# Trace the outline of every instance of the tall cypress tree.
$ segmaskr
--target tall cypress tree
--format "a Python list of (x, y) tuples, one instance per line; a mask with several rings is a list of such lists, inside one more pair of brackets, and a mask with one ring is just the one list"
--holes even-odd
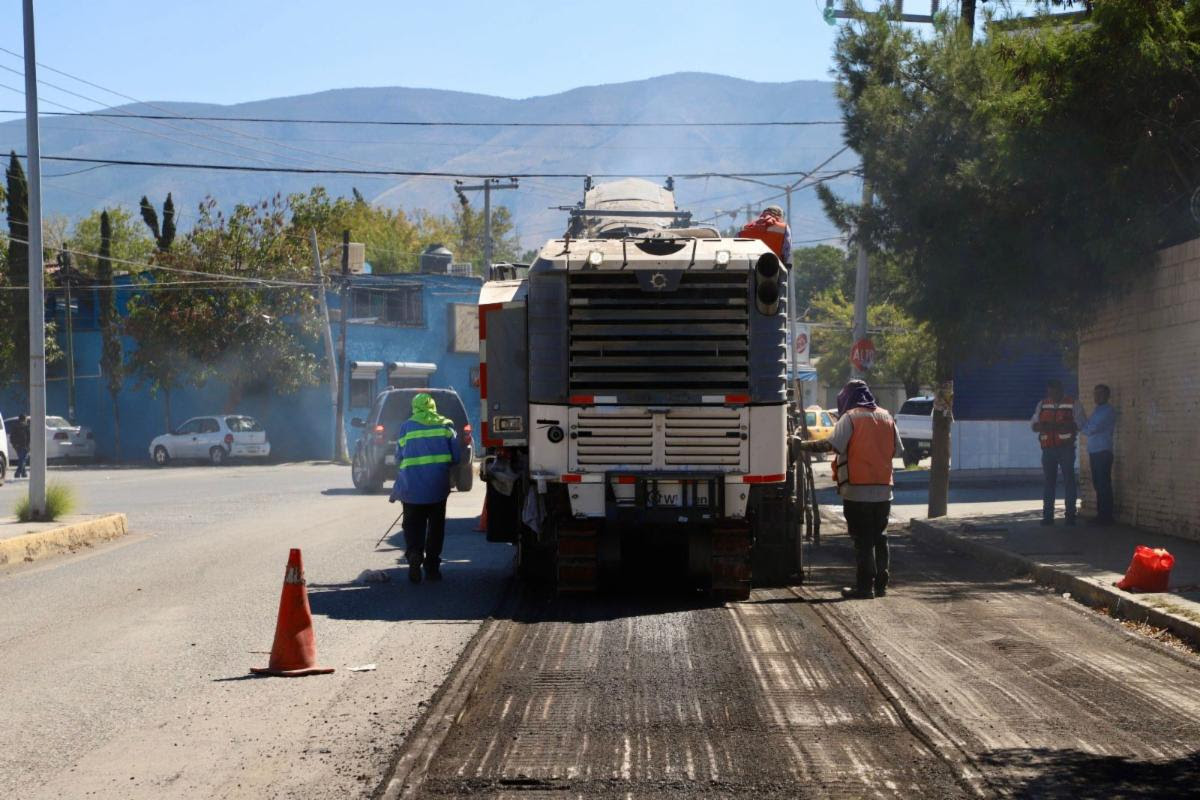
[(163, 206), (162, 230), (161, 235), (158, 239), (158, 249), (164, 253), (170, 250), (176, 234), (176, 214), (172, 194), (169, 192)]
[[(13, 287), (24, 287), (28, 285), (28, 243), (29, 232), (28, 187), (25, 173), (14, 151), (12, 151), (6, 173), (6, 212), (9, 234), (7, 258), (7, 285)], [(29, 329), (28, 299), (22, 292), (10, 291), (2, 293), (6, 296), (2, 302), (5, 319), (1, 324), (7, 328), (12, 345), (5, 368), (9, 378), (18, 378), (27, 389), (29, 365)]]
[(169, 251), (176, 235), (175, 212), (172, 196), (169, 192), (163, 207), (163, 215), (161, 229), (158, 216), (154, 208), (145, 195), (140, 199), (140, 210), (143, 220), (151, 232), (159, 252), (165, 252)]
[(108, 212), (103, 211), (100, 220), (100, 243), (97, 264), (99, 315), (102, 339), (101, 366), (112, 402), (114, 421), (114, 458), (120, 460), (120, 417), (118, 399), (124, 380), (125, 371), (119, 322), (117, 314), (111, 257), (111, 224)]

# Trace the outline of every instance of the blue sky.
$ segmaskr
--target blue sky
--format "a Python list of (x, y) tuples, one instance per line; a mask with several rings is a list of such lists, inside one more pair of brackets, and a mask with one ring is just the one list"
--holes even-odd
[[(141, 99), (229, 103), (354, 86), (405, 86), (460, 90), (517, 98), (554, 93), (577, 86), (625, 81), (680, 71), (714, 72), (759, 81), (828, 80), (834, 30), (823, 22), (818, 0), (759, 4), (731, 2), (572, 2), (543, 0), (430, 2), (368, 0), (267, 2), (259, 0), (147, 3), (128, 0), (36, 0), (38, 61)], [(0, 0), (0, 47), (21, 53), (21, 0)], [(20, 107), (21, 96), (0, 88), (0, 108)], [(46, 95), (83, 109), (95, 104), (45, 90)], [(0, 83), (20, 88), (19, 76), (0, 70)], [(0, 52), (0, 64), (19, 68), (19, 60)]]

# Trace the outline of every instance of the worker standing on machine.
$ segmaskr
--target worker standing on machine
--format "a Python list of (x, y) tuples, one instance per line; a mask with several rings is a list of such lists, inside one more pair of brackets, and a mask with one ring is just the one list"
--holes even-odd
[(868, 599), (885, 596), (889, 580), (889, 551), (886, 533), (893, 493), (893, 459), (902, 455), (903, 447), (894, 419), (886, 410), (878, 407), (867, 384), (861, 380), (850, 380), (838, 395), (839, 418), (832, 434), (826, 441), (802, 441), (800, 449), (812, 452), (837, 452), (833, 466), (849, 534), (853, 540), (856, 556), (856, 586), (841, 589), (843, 597), (849, 599)]
[(752, 238), (761, 240), (778, 256), (787, 268), (791, 268), (792, 256), (790, 238), (790, 229), (784, 217), (782, 208), (776, 205), (770, 205), (765, 208), (756, 220), (745, 225), (739, 233), (739, 238)]

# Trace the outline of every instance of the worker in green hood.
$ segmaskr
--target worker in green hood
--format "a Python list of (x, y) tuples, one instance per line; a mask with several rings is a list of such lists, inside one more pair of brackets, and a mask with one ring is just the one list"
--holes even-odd
[(444, 539), (446, 503), (450, 490), (450, 471), (462, 458), (462, 450), (452, 420), (439, 414), (434, 399), (427, 393), (423, 392), (413, 396), (411, 417), (403, 423), (398, 433), (397, 474), (389, 502), (402, 501), (404, 510), (402, 527), (404, 531), (410, 582), (421, 583), (423, 568), (425, 579), (441, 580), (440, 565)]

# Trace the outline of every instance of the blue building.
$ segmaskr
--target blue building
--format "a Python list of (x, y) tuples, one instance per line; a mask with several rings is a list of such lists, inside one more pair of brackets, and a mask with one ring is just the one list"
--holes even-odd
[[(351, 275), (346, 292), (346, 362), (343, 366), (346, 433), (351, 450), (360, 432), (348, 424), (354, 416), (366, 417), (376, 394), (390, 386), (424, 386), (454, 388), (462, 398), (473, 427), (477, 430), (480, 404), (477, 323), (477, 303), (482, 281), (478, 276), (443, 274), (407, 273), (391, 275)], [(120, 453), (116, 451), (114, 409), (100, 365), (99, 294), (87, 286), (88, 277), (76, 273), (70, 306), (70, 339), (68, 343), (67, 305), (63, 289), (50, 290), (47, 297), (47, 320), (55, 320), (60, 347), (74, 352), (74, 421), (94, 430), (99, 459), (137, 461), (147, 458), (150, 440), (167, 430), (166, 405), (162, 397), (155, 397), (137, 374), (127, 376), (117, 398), (120, 418)], [(331, 454), (333, 414), (327, 367), (318, 372), (323, 382), (288, 395), (264, 394), (244, 397), (236, 411), (256, 417), (267, 429), (274, 461), (329, 459)], [(214, 379), (200, 388), (182, 387), (170, 393), (170, 421), (175, 427), (193, 415), (222, 413), (228, 396), (228, 384)], [(64, 358), (47, 369), (47, 413), (70, 417), (68, 371)], [(9, 384), (0, 394), (0, 412), (9, 417), (28, 409), (25, 388)], [(328, 297), (335, 353), (339, 352), (343, 293), (334, 291)], [(118, 316), (125, 317), (129, 298), (138, 292), (134, 286), (116, 291)], [(311, 344), (318, 359), (325, 364), (324, 346), (319, 338)], [(126, 356), (136, 348), (136, 342), (126, 336), (123, 341)], [(133, 284), (130, 276), (119, 276), (116, 283)]]

